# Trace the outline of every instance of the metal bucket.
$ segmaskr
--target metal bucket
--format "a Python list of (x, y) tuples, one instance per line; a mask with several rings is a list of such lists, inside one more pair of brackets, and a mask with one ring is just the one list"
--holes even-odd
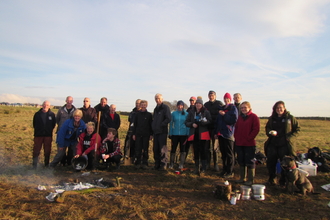
[(251, 196), (250, 198), (251, 188), (251, 187), (243, 185), (240, 186), (241, 192), (241, 200), (250, 200)]
[(87, 158), (81, 156), (77, 158), (73, 158), (71, 162), (74, 169), (78, 171), (83, 170), (87, 167), (88, 163), (88, 162)]
[(265, 185), (257, 184), (253, 184), (252, 187), (253, 191), (253, 195), (254, 199), (259, 200), (265, 200), (264, 191), (265, 187), (266, 189)]

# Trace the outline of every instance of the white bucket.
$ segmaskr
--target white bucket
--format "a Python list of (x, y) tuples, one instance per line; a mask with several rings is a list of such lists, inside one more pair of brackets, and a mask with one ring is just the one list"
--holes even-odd
[(241, 195), (242, 193), (241, 198), (243, 200), (250, 200), (251, 187), (243, 185), (240, 186), (241, 191)]
[(264, 200), (265, 200), (265, 195), (255, 195), (253, 196), (255, 200), (261, 200), (259, 201)]
[(266, 189), (265, 185), (257, 184), (253, 184), (252, 187), (253, 191), (254, 199), (259, 200), (263, 200), (265, 199), (264, 192), (265, 187)]

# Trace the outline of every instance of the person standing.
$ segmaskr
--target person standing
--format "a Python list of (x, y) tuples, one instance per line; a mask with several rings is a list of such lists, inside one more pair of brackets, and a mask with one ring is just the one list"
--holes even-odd
[(117, 132), (116, 136), (118, 134), (118, 130), (120, 126), (121, 123), (119, 114), (116, 113), (116, 105), (112, 104), (111, 104), (108, 111), (105, 112), (101, 117), (100, 135), (103, 140), (106, 136), (107, 136), (109, 127), (110, 128), (114, 128)]
[(218, 138), (221, 152), (222, 156), (223, 169), (219, 176), (226, 178), (232, 178), (234, 175), (233, 171), (234, 165), (234, 138), (235, 124), (237, 120), (238, 116), (237, 109), (231, 102), (232, 101), (230, 93), (225, 93), (224, 98), (225, 106), (220, 107), (219, 113), (215, 123), (214, 138)]
[[(135, 142), (135, 165), (138, 170), (140, 167), (143, 169), (147, 169), (149, 156), (149, 140), (152, 140), (152, 115), (151, 113), (147, 111), (148, 102), (145, 100), (141, 100), (140, 105), (141, 108), (139, 112), (137, 112), (134, 118), (134, 124), (132, 133), (132, 137)], [(141, 163), (142, 161), (142, 165), (141, 167)]]
[[(188, 114), (194, 107), (197, 99), (197, 98), (193, 96), (191, 98), (190, 96), (189, 103), (190, 101), (190, 105), (187, 109)], [(186, 156), (185, 161), (187, 158), (189, 153), (189, 149), (194, 147), (192, 147), (192, 143), (191, 141), (187, 141), (186, 146)]]
[(240, 107), (242, 99), (242, 97), (240, 93), (235, 93), (234, 96), (234, 104), (236, 107), (238, 111), (238, 115), (240, 115), (241, 111)]
[(130, 113), (128, 117), (129, 126), (125, 140), (124, 152), (125, 158), (131, 158), (131, 159), (135, 158), (135, 139), (134, 141), (132, 137), (132, 133), (134, 126), (134, 122), (136, 114), (141, 110), (140, 103), (141, 103), (141, 99), (137, 99), (135, 102), (135, 106)]
[[(68, 119), (72, 118), (73, 113), (76, 109), (76, 108), (73, 104), (73, 98), (70, 96), (69, 95), (66, 99), (66, 104), (58, 110), (56, 117), (57, 129), (56, 133), (58, 133), (63, 123)], [(68, 152), (65, 152), (64, 157), (63, 155), (61, 163), (64, 167), (67, 164), (71, 164), (71, 160), (69, 161), (67, 157)]]
[(83, 113), (83, 115), (82, 120), (86, 123), (90, 122), (97, 123), (97, 114), (95, 109), (91, 107), (90, 103), (90, 99), (86, 97), (83, 101), (83, 107), (80, 108), (80, 109)]
[(50, 109), (50, 102), (48, 101), (44, 101), (40, 110), (34, 114), (33, 120), (34, 136), (33, 158), (33, 162), (32, 164), (34, 169), (38, 168), (37, 167), (39, 156), (43, 145), (44, 148), (44, 163), (47, 168), (48, 165), (51, 152), (52, 138), (54, 127), (55, 129), (56, 121), (55, 115)]
[(183, 167), (186, 157), (187, 150), (187, 146), (190, 147), (187, 143), (187, 139), (189, 132), (189, 128), (186, 127), (185, 123), (188, 113), (185, 111), (184, 106), (184, 102), (180, 100), (180, 101), (177, 102), (177, 110), (173, 112), (172, 111), (169, 133), (169, 137), (172, 141), (171, 151), (170, 158), (170, 163), (169, 168), (173, 168), (174, 167), (174, 163), (176, 151), (178, 144), (180, 144), (180, 160), (179, 169), (183, 169)]
[(163, 103), (163, 97), (161, 94), (157, 93), (155, 96), (156, 107), (154, 109), (152, 126), (154, 137), (153, 147), (155, 164), (155, 169), (161, 171), (166, 170), (167, 162), (167, 154), (168, 150), (167, 147), (167, 143), (168, 125), (171, 120), (171, 115), (169, 107)]
[[(292, 156), (296, 156), (294, 146), (294, 137), (296, 137), (300, 131), (300, 127), (298, 122), (295, 117), (291, 115), (289, 111), (286, 110), (285, 104), (283, 101), (279, 101), (274, 104), (272, 114), (269, 118), (266, 125), (266, 134), (268, 138), (264, 146), (264, 151), (267, 157), (267, 167), (269, 174), (268, 184), (275, 185), (276, 173), (276, 164), (278, 160), (282, 160), (285, 155)], [(279, 185), (285, 185), (285, 178), (282, 171)]]
[[(212, 119), (210, 113), (203, 105), (203, 99), (197, 99), (195, 105), (189, 113), (185, 122), (185, 125), (190, 128), (188, 140), (193, 142), (194, 153), (195, 169), (195, 174), (199, 175), (201, 173), (205, 173), (206, 169), (207, 155), (208, 151), (207, 148), (206, 141), (210, 140), (210, 134), (209, 136), (208, 126), (210, 122), (211, 124)], [(200, 160), (202, 164), (202, 168), (200, 171)]]
[(66, 104), (58, 110), (56, 117), (57, 128), (57, 132), (59, 131), (62, 125), (67, 119), (72, 118), (73, 113), (76, 109), (76, 108), (73, 104), (73, 98), (70, 96), (69, 95), (66, 99)]
[(107, 110), (108, 112), (109, 106), (107, 103), (107, 98), (105, 97), (103, 97), (100, 99), (100, 103), (98, 104), (93, 108), (95, 108), (97, 115), (99, 111), (100, 112), (102, 113), (102, 116)]
[(207, 166), (210, 166), (211, 158), (211, 151), (213, 155), (213, 159), (214, 167), (215, 171), (219, 171), (218, 161), (219, 153), (219, 149), (215, 149), (214, 146), (215, 139), (214, 138), (214, 126), (216, 119), (217, 118), (219, 109), (224, 104), (220, 101), (216, 99), (216, 92), (211, 90), (208, 94), (209, 101), (204, 104), (205, 108), (210, 112), (212, 120), (210, 124), (209, 122), (208, 129), (210, 134), (211, 140), (206, 142), (208, 151), (207, 158)]
[(73, 118), (69, 119), (66, 120), (61, 127), (58, 133), (57, 132), (57, 137), (56, 141), (58, 150), (53, 160), (50, 164), (50, 167), (54, 168), (63, 158), (65, 155), (66, 150), (68, 147), (68, 155), (67, 157), (68, 165), (71, 165), (71, 161), (74, 156), (75, 154), (76, 156), (76, 146), (78, 142), (78, 138), (85, 130), (85, 124), (83, 120), (81, 120), (82, 116), (82, 111), (78, 109), (79, 110), (75, 110), (73, 114)]
[[(258, 116), (252, 112), (251, 106), (249, 102), (246, 101), (241, 104), (240, 103), (241, 113), (238, 117), (235, 127), (234, 136), (236, 145), (235, 149), (237, 153), (238, 159), (240, 178), (236, 183), (243, 183), (246, 185), (252, 185), (254, 181), (255, 171), (255, 163), (253, 159), (255, 158), (256, 143), (255, 139), (258, 134), (260, 130), (260, 122)], [(248, 181), (245, 180), (248, 175)]]
[(196, 102), (197, 98), (193, 96), (191, 98), (190, 96), (189, 103), (190, 101), (190, 105), (187, 109), (188, 114), (189, 112), (194, 106)]

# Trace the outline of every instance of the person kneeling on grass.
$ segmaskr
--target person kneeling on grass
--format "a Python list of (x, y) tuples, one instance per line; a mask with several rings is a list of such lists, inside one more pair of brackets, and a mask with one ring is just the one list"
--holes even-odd
[(103, 140), (102, 145), (100, 149), (100, 153), (102, 156), (103, 161), (108, 164), (109, 168), (111, 168), (111, 163), (116, 163), (116, 168), (117, 170), (120, 169), (120, 161), (122, 157), (122, 153), (120, 149), (120, 140), (116, 137), (117, 133), (117, 130), (113, 128), (108, 128), (108, 132), (106, 138)]
[(76, 154), (74, 158), (77, 158), (81, 156), (86, 158), (88, 160), (88, 164), (87, 169), (93, 169), (94, 167), (95, 147), (96, 145), (99, 149), (99, 146), (101, 146), (101, 139), (100, 135), (95, 132), (95, 123), (93, 122), (88, 122), (86, 126), (86, 131), (79, 136), (79, 141), (76, 147)]

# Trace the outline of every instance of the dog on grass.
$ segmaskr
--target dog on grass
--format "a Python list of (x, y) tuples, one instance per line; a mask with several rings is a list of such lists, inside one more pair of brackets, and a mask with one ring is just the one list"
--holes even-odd
[(289, 156), (285, 156), (282, 160), (281, 162), (282, 170), (284, 173), (286, 180), (286, 188), (288, 192), (293, 194), (295, 190), (293, 189), (298, 188), (300, 193), (301, 193), (306, 196), (306, 192), (313, 193), (314, 193), (314, 189), (310, 181), (307, 177), (305, 173), (300, 171), (297, 168), (296, 162), (294, 158), (294, 157)]

